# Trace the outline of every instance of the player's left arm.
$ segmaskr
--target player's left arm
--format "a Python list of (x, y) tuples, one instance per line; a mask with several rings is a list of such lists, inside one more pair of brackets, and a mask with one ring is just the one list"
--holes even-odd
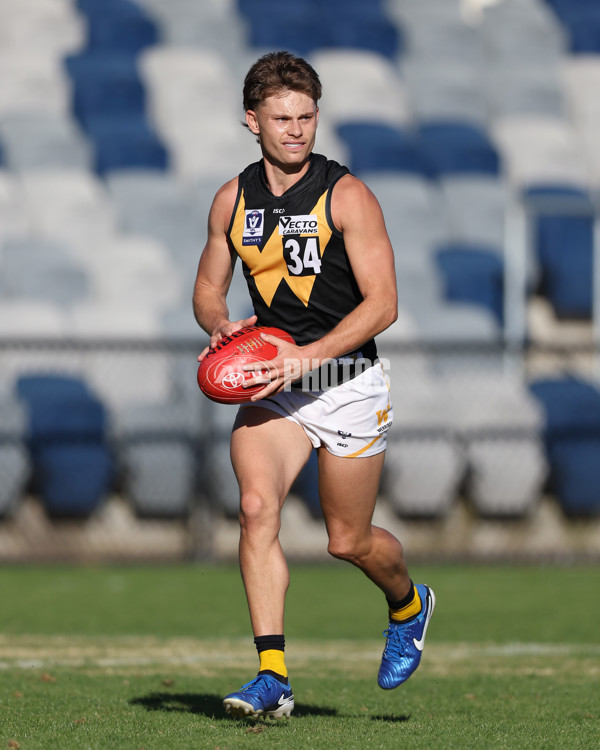
[(363, 182), (350, 174), (340, 179), (333, 189), (331, 201), (331, 211), (334, 225), (343, 232), (345, 246), (352, 269), (363, 299), (361, 303), (324, 337), (305, 347), (306, 356), (319, 359), (337, 357), (354, 350), (388, 327), (397, 319), (398, 303), (393, 249), (385, 225), (383, 214), (375, 196)]
[[(362, 301), (329, 332), (317, 341), (302, 347), (295, 346), (274, 337), (264, 336), (269, 341), (277, 345), (279, 349), (274, 369), (277, 374), (263, 391), (252, 398), (256, 400), (279, 390), (290, 380), (327, 361), (355, 350), (392, 324), (397, 318), (397, 291), (393, 250), (387, 232), (383, 215), (377, 199), (363, 182), (351, 175), (345, 175), (336, 184), (332, 193), (331, 210), (333, 222), (337, 229), (343, 232), (345, 246), (354, 275), (362, 296)], [(288, 364), (294, 362), (298, 365), (293, 367)]]

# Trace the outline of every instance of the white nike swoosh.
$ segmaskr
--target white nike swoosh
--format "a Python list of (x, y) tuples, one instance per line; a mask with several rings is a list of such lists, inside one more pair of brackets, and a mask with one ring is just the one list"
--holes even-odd
[(284, 694), (283, 693), (279, 699), (278, 698), (277, 705), (282, 706), (286, 705), (292, 702), (293, 702), (293, 696), (286, 698)]
[(429, 606), (422, 635), (420, 640), (413, 638), (413, 643), (416, 649), (421, 652), (423, 651), (426, 633), (436, 602), (434, 592), (428, 587), (428, 596), (430, 599), (430, 606)]

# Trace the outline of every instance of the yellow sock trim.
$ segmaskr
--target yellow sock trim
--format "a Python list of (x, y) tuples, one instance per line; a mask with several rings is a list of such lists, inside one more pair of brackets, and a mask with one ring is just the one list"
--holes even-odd
[(401, 621), (409, 619), (418, 615), (421, 610), (421, 601), (415, 586), (413, 584), (414, 598), (412, 602), (401, 609), (395, 610), (390, 609), (389, 612), (390, 619), (397, 621)]
[(284, 651), (272, 649), (263, 651), (259, 654), (260, 662), (259, 671), (269, 670), (288, 678), (288, 674), (284, 660)]

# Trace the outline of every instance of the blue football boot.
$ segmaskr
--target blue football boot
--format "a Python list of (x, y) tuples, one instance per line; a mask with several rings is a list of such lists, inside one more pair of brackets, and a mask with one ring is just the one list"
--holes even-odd
[(271, 675), (267, 674), (260, 674), (238, 690), (225, 697), (223, 703), (228, 714), (238, 718), (257, 718), (261, 716), (273, 718), (288, 718), (294, 707), (294, 697), (290, 686), (281, 682)]
[(424, 644), (427, 628), (435, 606), (435, 597), (433, 591), (427, 585), (417, 584), (416, 588), (422, 604), (421, 611), (418, 615), (408, 621), (400, 623), (390, 621), (388, 630), (384, 631), (386, 642), (378, 675), (378, 685), (384, 689), (391, 689), (395, 688), (407, 680), (419, 665)]

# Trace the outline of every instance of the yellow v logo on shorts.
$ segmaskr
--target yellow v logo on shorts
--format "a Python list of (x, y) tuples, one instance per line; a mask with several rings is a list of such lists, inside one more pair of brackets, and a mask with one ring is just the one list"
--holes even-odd
[(390, 404), (388, 404), (386, 408), (382, 410), (379, 410), (376, 412), (378, 420), (378, 426), (382, 426), (382, 423), (387, 422), (388, 417), (388, 413), (390, 409)]
[[(284, 255), (285, 234), (281, 234), (278, 225), (260, 250), (256, 244), (245, 244), (232, 233), (232, 239), (241, 258), (251, 271), (257, 290), (269, 308), (277, 290), (283, 280), (299, 300), (307, 307), (316, 277), (317, 270), (320, 265), (320, 259), (315, 251), (317, 241), (313, 239), (311, 245), (307, 245), (312, 266), (314, 272), (302, 275), (293, 275)], [(333, 232), (326, 221), (325, 203), (327, 191), (320, 198), (316, 205), (308, 214), (318, 216), (318, 233), (321, 258)], [(245, 217), (245, 200), (242, 192), (233, 226), (244, 226), (244, 222), (236, 220), (238, 216)], [(310, 226), (310, 235), (315, 235), (314, 227)], [(300, 262), (292, 255), (296, 263)]]

